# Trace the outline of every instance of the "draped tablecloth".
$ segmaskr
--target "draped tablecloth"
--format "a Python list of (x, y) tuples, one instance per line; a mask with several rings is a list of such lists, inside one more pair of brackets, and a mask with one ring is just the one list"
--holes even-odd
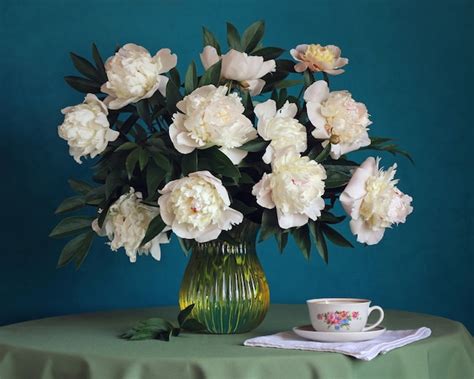
[(240, 378), (332, 378), (410, 378), (474, 379), (474, 345), (472, 336), (461, 323), (434, 316), (397, 311), (386, 311), (384, 326), (390, 329), (413, 329), (424, 326), (432, 329), (432, 337), (392, 351), (369, 362), (361, 361), (340, 354), (251, 347), (243, 347), (242, 342), (248, 338), (288, 330), (297, 325), (309, 324), (309, 319), (305, 305), (272, 305), (266, 318), (260, 327), (249, 333), (237, 335), (213, 335), (184, 333), (166, 342), (153, 340), (139, 341), (126, 341), (116, 337), (137, 322), (152, 317), (175, 319), (179, 309), (169, 307), (82, 314), (36, 320), (0, 327), (0, 379), (88, 379), (209, 378), (223, 379)]

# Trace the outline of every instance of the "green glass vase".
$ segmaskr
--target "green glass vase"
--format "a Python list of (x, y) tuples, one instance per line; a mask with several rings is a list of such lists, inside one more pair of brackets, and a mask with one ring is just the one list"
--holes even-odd
[(179, 294), (179, 305), (182, 310), (189, 305), (194, 304), (191, 316), (206, 326), (207, 332), (217, 334), (229, 334), (242, 333), (252, 330), (262, 322), (268, 310), (270, 298), (268, 285), (263, 270), (256, 253), (256, 237), (257, 229), (255, 224), (246, 223), (232, 232), (236, 240), (233, 244), (217, 240), (206, 243), (198, 243), (193, 247), (190, 259), (185, 271)]

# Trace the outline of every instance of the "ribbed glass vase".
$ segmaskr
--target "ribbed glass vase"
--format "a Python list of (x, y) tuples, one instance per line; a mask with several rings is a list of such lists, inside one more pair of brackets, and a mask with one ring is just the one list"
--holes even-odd
[(255, 224), (246, 223), (233, 232), (239, 244), (232, 244), (221, 241), (214, 241), (196, 244), (192, 251), (191, 256), (183, 277), (179, 295), (179, 303), (181, 310), (191, 304), (195, 304), (191, 316), (205, 325), (209, 333), (224, 334), (244, 333), (255, 328), (263, 321), (269, 306), (269, 289), (264, 272), (257, 256), (255, 239), (257, 230)]

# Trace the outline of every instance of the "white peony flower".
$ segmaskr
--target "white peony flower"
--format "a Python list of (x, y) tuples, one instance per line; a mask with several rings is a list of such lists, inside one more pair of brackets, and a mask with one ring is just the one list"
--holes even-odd
[(216, 239), (223, 230), (230, 230), (232, 225), (242, 223), (243, 215), (230, 207), (230, 200), (227, 192), (220, 180), (207, 171), (199, 171), (190, 174), (186, 177), (169, 182), (160, 192), (162, 194), (158, 200), (162, 219), (173, 231), (177, 236), (187, 239), (194, 239), (198, 242), (207, 242)]
[(370, 140), (367, 127), (372, 123), (369, 119), (369, 115), (366, 107), (363, 103), (356, 102), (348, 91), (339, 91), (329, 92), (326, 81), (317, 81), (307, 88), (304, 94), (308, 116), (315, 129), (312, 134), (315, 138), (324, 140), (323, 144), (324, 148), (328, 143), (331, 143), (331, 150), (330, 154), (333, 159), (338, 159), (342, 155), (370, 144)]
[(252, 193), (257, 199), (257, 203), (265, 208), (271, 209), (276, 208), (279, 226), (284, 229), (301, 226), (307, 223), (309, 219), (316, 220), (321, 214), (321, 210), (325, 208), (325, 203), (322, 197), (325, 187), (326, 172), (323, 166), (305, 156), (302, 157), (292, 149), (289, 149), (276, 157), (272, 163), (272, 173), (263, 175), (262, 179), (253, 187)]
[(165, 231), (170, 229), (166, 228), (149, 242), (142, 246), (140, 245), (145, 235), (151, 220), (160, 213), (158, 208), (145, 205), (141, 201), (143, 195), (139, 192), (135, 192), (132, 187), (129, 193), (122, 195), (109, 209), (101, 229), (99, 228), (97, 219), (93, 221), (92, 227), (96, 233), (102, 236), (107, 236), (111, 242), (109, 243), (112, 251), (116, 251), (120, 248), (124, 248), (128, 257), (132, 263), (136, 262), (136, 258), (137, 254), (146, 254), (150, 253), (155, 260), (160, 260), (161, 256), (160, 244), (168, 243), (169, 240)]
[(329, 74), (336, 75), (343, 73), (344, 71), (341, 67), (345, 66), (349, 62), (347, 58), (340, 58), (341, 52), (339, 47), (332, 45), (322, 46), (318, 44), (301, 44), (294, 49), (290, 49), (290, 53), (295, 60), (300, 61), (294, 67), (296, 72), (302, 72), (308, 69), (313, 72), (318, 71), (325, 72)]
[(396, 164), (386, 171), (379, 169), (380, 158), (368, 157), (354, 173), (350, 181), (341, 195), (340, 200), (345, 210), (351, 217), (350, 225), (352, 233), (358, 236), (356, 241), (370, 245), (377, 244), (382, 238), (386, 228), (391, 227), (392, 224), (404, 223), (407, 217), (413, 210), (411, 205), (412, 197), (402, 193), (396, 186), (399, 180), (394, 180), (396, 169)]
[(108, 81), (102, 85), (101, 91), (109, 95), (103, 102), (111, 109), (119, 109), (131, 103), (135, 103), (142, 99), (149, 98), (158, 90), (164, 95), (168, 78), (162, 74), (167, 72), (176, 66), (177, 62), (177, 56), (171, 53), (170, 49), (160, 49), (153, 58), (145, 48), (134, 44), (130, 43), (123, 46), (114, 56), (107, 59), (105, 65)]
[(264, 61), (263, 57), (257, 56), (249, 56), (248, 54), (231, 49), (226, 54), (219, 56), (215, 48), (211, 46), (206, 46), (200, 55), (202, 64), (206, 70), (211, 66), (222, 59), (221, 74), (221, 78), (238, 81), (241, 86), (248, 89), (251, 96), (256, 96), (261, 92), (266, 82), (261, 78), (267, 74), (275, 71), (276, 65), (274, 60)]
[(306, 128), (294, 118), (297, 112), (297, 105), (287, 102), (277, 112), (275, 100), (268, 100), (257, 105), (254, 110), (255, 114), (258, 117), (257, 132), (264, 140), (272, 142), (267, 146), (265, 153), (262, 158), (265, 163), (270, 163), (274, 157), (276, 153), (290, 147), (294, 148), (296, 152), (302, 152), (306, 150), (307, 146), (307, 141)]
[(107, 117), (108, 111), (104, 104), (93, 94), (87, 94), (83, 104), (81, 104), (65, 108), (61, 111), (65, 116), (64, 121), (58, 128), (58, 132), (59, 136), (68, 142), (70, 155), (73, 156), (77, 163), (81, 164), (81, 157), (89, 155), (93, 158), (105, 150), (107, 146), (108, 142), (116, 140), (120, 132), (110, 129)]
[(246, 151), (237, 148), (257, 137), (257, 133), (250, 120), (243, 115), (244, 109), (240, 97), (235, 93), (227, 94), (228, 89), (225, 85), (217, 88), (213, 85), (208, 85), (197, 89), (176, 104), (180, 112), (173, 114), (173, 122), (170, 126), (169, 133), (174, 146), (180, 153), (185, 154), (191, 153), (195, 149), (205, 149), (215, 145), (219, 146), (221, 151), (228, 156), (233, 163), (237, 164), (247, 155)]

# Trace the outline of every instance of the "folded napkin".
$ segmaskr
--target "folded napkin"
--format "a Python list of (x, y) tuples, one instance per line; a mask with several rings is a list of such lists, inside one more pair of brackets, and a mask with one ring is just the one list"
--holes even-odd
[(308, 340), (297, 335), (293, 331), (283, 332), (266, 336), (257, 337), (249, 339), (244, 342), (245, 346), (303, 350), (315, 351), (334, 352), (345, 354), (362, 360), (369, 361), (376, 357), (379, 354), (384, 354), (392, 350), (431, 336), (431, 329), (422, 327), (414, 330), (388, 330), (380, 336), (372, 340), (357, 342), (341, 342), (333, 343)]

